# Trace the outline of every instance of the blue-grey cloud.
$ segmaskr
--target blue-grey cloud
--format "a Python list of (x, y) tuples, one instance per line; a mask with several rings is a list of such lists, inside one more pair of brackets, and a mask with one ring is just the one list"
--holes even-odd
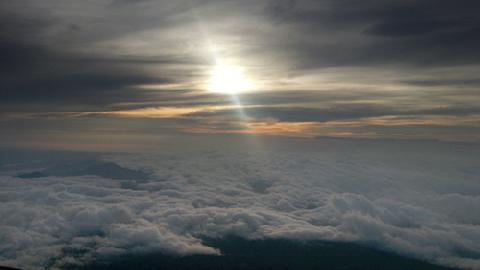
[[(350, 105), (344, 104), (344, 105), (336, 107), (311, 109), (313, 108), (291, 107), (282, 107), (278, 108), (274, 107), (254, 107), (242, 109), (243, 113), (254, 120), (261, 121), (261, 120), (274, 119), (283, 122), (322, 122), (338, 120), (368, 118), (372, 117), (393, 116), (443, 116), (447, 115), (454, 116), (463, 116), (473, 114), (480, 114), (480, 108), (476, 107), (465, 107), (437, 108), (421, 110), (403, 110), (394, 109), (382, 106), (367, 104), (362, 105), (360, 104)], [(200, 112), (188, 114), (192, 117), (223, 117), (234, 118), (238, 117), (238, 110), (234, 109), (222, 110), (210, 112)]]

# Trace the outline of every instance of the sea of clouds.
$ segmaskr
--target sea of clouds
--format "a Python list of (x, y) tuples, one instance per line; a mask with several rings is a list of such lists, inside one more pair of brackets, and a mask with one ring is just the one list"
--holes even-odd
[(236, 143), (220, 142), (188, 147), (154, 153), (118, 154), (104, 154), (99, 158), (133, 170), (141, 170), (152, 174), (146, 179), (131, 179), (115, 180), (93, 175), (31, 178), (21, 178), (14, 176), (20, 171), (25, 171), (25, 159), (20, 167), (3, 159), (0, 178), (0, 264), (31, 269), (59, 268), (82, 263), (99, 257), (129, 253), (158, 252), (177, 255), (194, 254), (220, 254), (220, 251), (202, 244), (201, 238), (235, 235), (247, 238), (283, 238), (303, 240), (325, 240), (361, 242), (379, 248), (445, 265), (480, 270), (480, 149), (478, 145), (468, 144), (424, 142), (317, 139), (313, 140), (288, 139), (268, 140), (252, 139)]

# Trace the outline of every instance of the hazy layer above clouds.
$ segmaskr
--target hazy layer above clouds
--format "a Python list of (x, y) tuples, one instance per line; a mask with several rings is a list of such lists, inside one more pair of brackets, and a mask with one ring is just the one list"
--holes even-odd
[[(0, 264), (38, 269), (76, 264), (104, 256), (155, 251), (170, 254), (217, 254), (219, 250), (203, 245), (201, 238), (234, 235), (246, 238), (281, 238), (307, 240), (316, 239), (361, 242), (382, 249), (440, 264), (466, 268), (480, 269), (480, 214), (480, 185), (478, 181), (480, 156), (479, 145), (442, 143), (423, 141), (386, 141), (319, 139), (315, 140), (293, 139), (260, 140), (253, 136), (249, 139), (207, 139), (188, 150), (188, 142), (183, 149), (165, 151), (157, 154), (104, 154), (97, 157), (72, 153), (59, 160), (49, 160), (48, 155), (37, 154), (34, 163), (19, 153), (2, 158), (0, 201)], [(14, 177), (19, 173), (39, 170), (67, 162), (98, 157), (134, 171), (141, 170), (151, 175), (146, 179), (108, 179), (85, 171), (69, 176), (68, 170), (75, 172), (71, 162), (63, 171), (65, 176), (49, 176), (29, 179)], [(65, 250), (81, 251), (82, 256), (65, 255)], [(109, 166), (113, 171), (121, 167)]]

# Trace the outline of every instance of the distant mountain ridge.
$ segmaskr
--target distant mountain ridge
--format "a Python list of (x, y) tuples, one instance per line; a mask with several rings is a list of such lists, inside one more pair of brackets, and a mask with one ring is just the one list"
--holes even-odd
[(77, 162), (71, 162), (61, 163), (43, 170), (29, 172), (17, 174), (17, 177), (22, 178), (38, 178), (52, 176), (78, 176), (93, 175), (111, 179), (122, 180), (134, 179), (139, 180), (144, 180), (149, 178), (149, 174), (139, 170), (134, 170), (122, 167), (115, 163), (101, 160), (85, 160)]

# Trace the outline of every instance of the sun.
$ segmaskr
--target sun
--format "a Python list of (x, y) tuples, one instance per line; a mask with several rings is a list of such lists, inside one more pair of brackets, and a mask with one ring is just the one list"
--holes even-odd
[(253, 84), (244, 76), (241, 68), (237, 66), (229, 65), (223, 63), (219, 63), (213, 68), (211, 72), (210, 77), (208, 84), (208, 90), (219, 93), (230, 94), (234, 94), (250, 90), (253, 88)]

